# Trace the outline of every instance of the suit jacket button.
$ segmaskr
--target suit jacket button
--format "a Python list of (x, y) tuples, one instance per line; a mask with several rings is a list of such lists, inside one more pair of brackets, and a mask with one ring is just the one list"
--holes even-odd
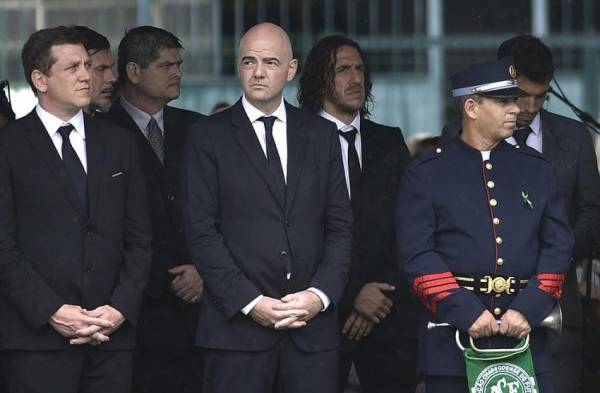
[(168, 195), (168, 200), (171, 201), (175, 200), (175, 196), (173, 195)]
[(88, 266), (87, 265), (84, 269), (85, 274), (86, 273), (89, 273), (91, 270), (92, 269)]
[(289, 254), (284, 250), (280, 252), (280, 256), (283, 257), (285, 257)]
[(84, 228), (82, 232), (84, 236), (89, 237), (91, 235), (91, 231), (87, 228)]
[(287, 220), (285, 220), (284, 223), (287, 227), (290, 227), (291, 225), (291, 223)]

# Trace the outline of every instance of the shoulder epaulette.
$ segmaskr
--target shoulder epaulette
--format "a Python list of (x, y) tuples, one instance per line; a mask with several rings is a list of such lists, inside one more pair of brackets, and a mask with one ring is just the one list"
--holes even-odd
[(539, 152), (533, 148), (526, 146), (525, 147), (517, 145), (514, 145), (513, 147), (515, 151), (521, 154), (537, 158), (549, 163), (549, 161)]
[(423, 153), (415, 158), (413, 162), (415, 166), (421, 165), (425, 163), (430, 162), (443, 156), (444, 154), (444, 148), (442, 147), (436, 147), (436, 148), (428, 152)]

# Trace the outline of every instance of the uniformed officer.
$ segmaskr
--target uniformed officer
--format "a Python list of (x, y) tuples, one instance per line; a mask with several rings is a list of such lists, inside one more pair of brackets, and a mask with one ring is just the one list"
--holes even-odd
[(552, 393), (551, 372), (551, 354), (548, 345), (548, 330), (535, 328), (551, 311), (561, 293), (565, 273), (568, 268), (573, 242), (563, 198), (557, 189), (550, 163), (533, 149), (508, 144), (503, 140), (512, 135), (519, 110), (515, 99), (526, 94), (517, 87), (512, 58), (477, 64), (451, 77), (452, 92), (462, 117), (462, 130), (457, 137), (412, 162), (407, 168), (400, 185), (396, 219), (400, 265), (421, 300), (429, 310), (420, 323), (419, 366), (426, 378), (426, 392), (467, 392), (464, 357), (454, 342), (454, 328), (426, 329), (426, 321), (447, 322), (476, 339), (478, 346), (488, 348), (511, 348), (531, 331), (531, 349), (540, 392)]

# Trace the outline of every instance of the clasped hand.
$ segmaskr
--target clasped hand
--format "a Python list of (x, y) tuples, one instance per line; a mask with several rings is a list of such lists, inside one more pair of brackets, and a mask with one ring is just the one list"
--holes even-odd
[(323, 309), (323, 303), (317, 294), (309, 290), (305, 290), (300, 292), (289, 294), (280, 299), (263, 296), (261, 299), (249, 313), (250, 317), (256, 322), (265, 327), (272, 327), (277, 330), (288, 329), (295, 329), (303, 327)]
[(74, 345), (81, 345), (86, 344), (97, 345), (104, 342), (108, 342), (112, 333), (118, 329), (125, 320), (124, 316), (116, 309), (108, 305), (104, 305), (91, 310), (87, 310), (75, 305), (64, 304), (51, 317), (49, 321), (50, 325), (60, 334), (64, 337), (68, 338), (70, 343)]
[(394, 286), (387, 283), (373, 282), (369, 282), (362, 287), (353, 304), (354, 308), (346, 320), (342, 329), (342, 334), (346, 335), (350, 340), (358, 340), (369, 335), (375, 325), (384, 320), (391, 312), (393, 305), (392, 300), (384, 293), (396, 290)]
[(475, 339), (492, 336), (498, 334), (521, 339), (525, 338), (531, 331), (531, 327), (525, 317), (518, 311), (510, 309), (501, 317), (499, 323), (489, 311), (485, 310), (478, 318), (469, 329), (468, 332), (471, 337)]

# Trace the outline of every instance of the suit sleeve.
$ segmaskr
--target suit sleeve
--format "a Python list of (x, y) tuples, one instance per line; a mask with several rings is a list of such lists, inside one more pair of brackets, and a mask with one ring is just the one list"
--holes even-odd
[(347, 275), (351, 261), (352, 229), (352, 214), (343, 169), (339, 139), (334, 124), (324, 132), (329, 131), (329, 168), (326, 207), (324, 217), (324, 245), (323, 256), (319, 265), (311, 280), (310, 286), (320, 289), (327, 295), (333, 304), (337, 306), (341, 298), (348, 279)]
[(577, 213), (574, 224), (574, 228), (575, 242), (573, 252), (574, 259), (578, 260), (591, 256), (593, 245), (600, 237), (600, 179), (594, 147), (593, 141), (588, 131), (582, 127), (581, 133), (582, 137), (579, 145), (581, 149), (577, 161), (577, 174), (575, 195), (576, 211)]
[(554, 176), (550, 168), (547, 173), (548, 192), (539, 234), (540, 240), (540, 250), (538, 259), (536, 275), (530, 278), (527, 285), (515, 298), (511, 303), (510, 308), (521, 312), (533, 328), (549, 315), (556, 302), (561, 296), (566, 273), (570, 267), (573, 243), (573, 235), (569, 223), (563, 195), (559, 190)]
[(0, 142), (0, 292), (7, 297), (31, 327), (37, 329), (48, 322), (50, 318), (65, 302), (45, 281), (33, 268), (31, 264), (23, 255), (17, 244), (17, 230), (18, 224), (16, 214), (16, 198), (14, 194), (10, 165), (6, 154), (9, 147)]
[(147, 283), (151, 265), (151, 225), (148, 212), (145, 179), (141, 166), (138, 148), (133, 137), (129, 137), (128, 142), (129, 148), (127, 152), (129, 173), (127, 175), (127, 191), (124, 222), (124, 259), (119, 275), (119, 280), (111, 296), (111, 305), (121, 312), (132, 325), (136, 325), (143, 297), (143, 291)]
[(189, 130), (185, 150), (183, 166), (184, 229), (192, 260), (198, 269), (206, 285), (207, 290), (211, 298), (224, 313), (226, 318), (230, 319), (250, 302), (262, 293), (245, 275), (235, 262), (228, 249), (219, 228), (221, 220), (220, 215), (218, 166), (215, 154), (208, 133), (202, 130), (208, 123), (204, 120), (200, 120)]
[(397, 200), (396, 215), (396, 228), (399, 265), (420, 300), (436, 317), (439, 321), (449, 323), (463, 331), (467, 331), (486, 308), (474, 293), (458, 286), (454, 276), (439, 254), (435, 251), (435, 242), (436, 220), (433, 201), (423, 174), (419, 172), (419, 167), (410, 165), (406, 170), (400, 184)]

